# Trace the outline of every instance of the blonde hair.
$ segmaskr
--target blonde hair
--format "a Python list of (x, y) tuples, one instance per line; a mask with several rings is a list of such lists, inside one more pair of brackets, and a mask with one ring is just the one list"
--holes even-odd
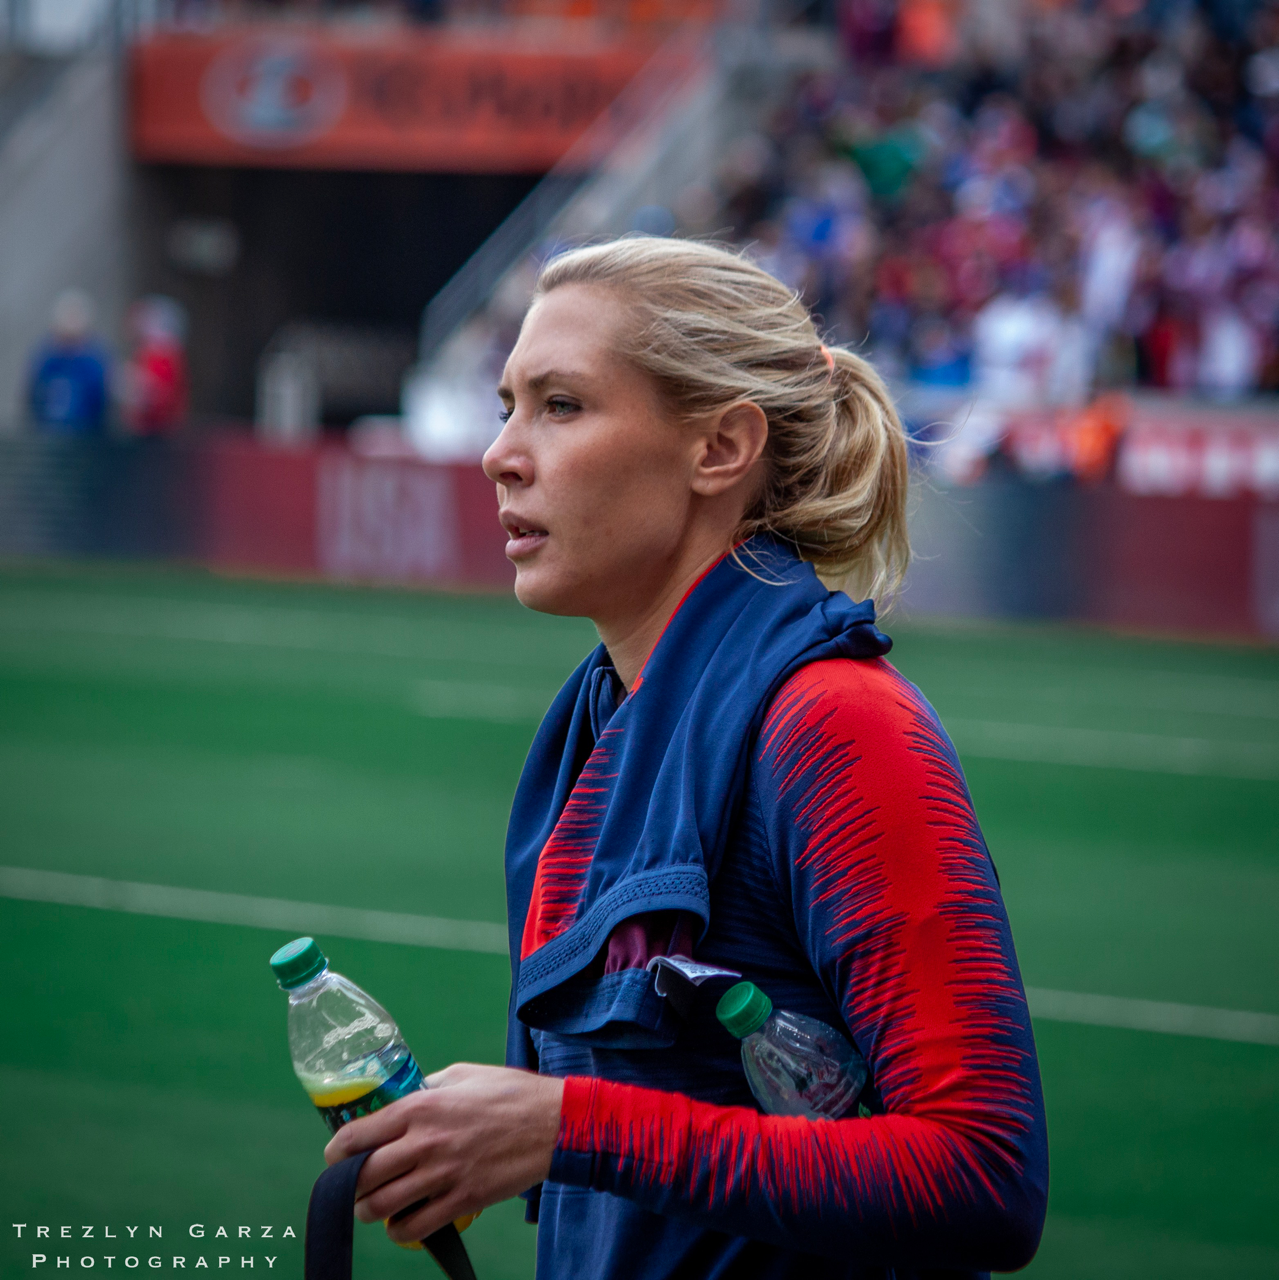
[(535, 297), (572, 283), (618, 289), (636, 314), (636, 323), (624, 339), (624, 355), (653, 379), (677, 416), (693, 418), (745, 400), (757, 404), (768, 419), (767, 478), (760, 496), (746, 514), (738, 537), (767, 532), (787, 541), (827, 579), (862, 594), (887, 599), (900, 584), (910, 557), (906, 520), (908, 461), (905, 433), (883, 381), (865, 359), (842, 347), (825, 347), (800, 297), (741, 253), (707, 243), (651, 237), (630, 237), (570, 251), (549, 261), (538, 276)]

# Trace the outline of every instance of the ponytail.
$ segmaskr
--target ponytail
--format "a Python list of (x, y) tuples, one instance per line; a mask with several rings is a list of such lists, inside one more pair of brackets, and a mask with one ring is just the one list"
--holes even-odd
[(744, 533), (770, 532), (792, 543), (824, 576), (855, 593), (889, 599), (899, 587), (911, 556), (905, 514), (908, 483), (908, 457), (905, 433), (882, 379), (865, 359), (841, 347), (830, 348), (830, 413), (770, 422), (770, 470), (765, 492), (748, 518)]

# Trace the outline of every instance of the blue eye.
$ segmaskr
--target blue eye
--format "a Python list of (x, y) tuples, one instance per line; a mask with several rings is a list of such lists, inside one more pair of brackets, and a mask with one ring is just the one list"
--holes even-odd
[(512, 416), (514, 411), (513, 407), (499, 411), (498, 416), (500, 422), (504, 424), (508, 422)]

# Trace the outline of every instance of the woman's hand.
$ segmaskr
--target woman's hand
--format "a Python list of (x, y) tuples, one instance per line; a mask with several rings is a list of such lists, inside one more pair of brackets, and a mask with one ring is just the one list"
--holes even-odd
[(559, 1129), (563, 1080), (514, 1069), (457, 1063), (427, 1078), (428, 1088), (341, 1128), (324, 1150), (329, 1165), (362, 1151), (372, 1150), (357, 1181), (356, 1216), (366, 1223), (388, 1218), (423, 1200), (430, 1200), (387, 1227), (388, 1236), (401, 1244), (421, 1240), (452, 1221), (522, 1192), (548, 1176)]

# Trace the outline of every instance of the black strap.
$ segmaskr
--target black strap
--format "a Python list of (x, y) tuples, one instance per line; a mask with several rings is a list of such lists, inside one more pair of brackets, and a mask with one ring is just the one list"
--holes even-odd
[(314, 1183), (308, 1209), (305, 1242), (305, 1280), (351, 1280), (354, 1219), (353, 1214), (357, 1178), (369, 1152), (362, 1152), (327, 1168)]
[[(316, 1181), (311, 1194), (307, 1217), (305, 1244), (305, 1280), (351, 1280), (356, 1184), (361, 1169), (370, 1152), (363, 1152), (327, 1168)], [(456, 1227), (451, 1222), (422, 1242), (450, 1280), (476, 1280), (472, 1264)]]
[(476, 1280), (475, 1273), (464, 1243), (459, 1232), (453, 1223), (449, 1223), (422, 1242), (450, 1280)]

